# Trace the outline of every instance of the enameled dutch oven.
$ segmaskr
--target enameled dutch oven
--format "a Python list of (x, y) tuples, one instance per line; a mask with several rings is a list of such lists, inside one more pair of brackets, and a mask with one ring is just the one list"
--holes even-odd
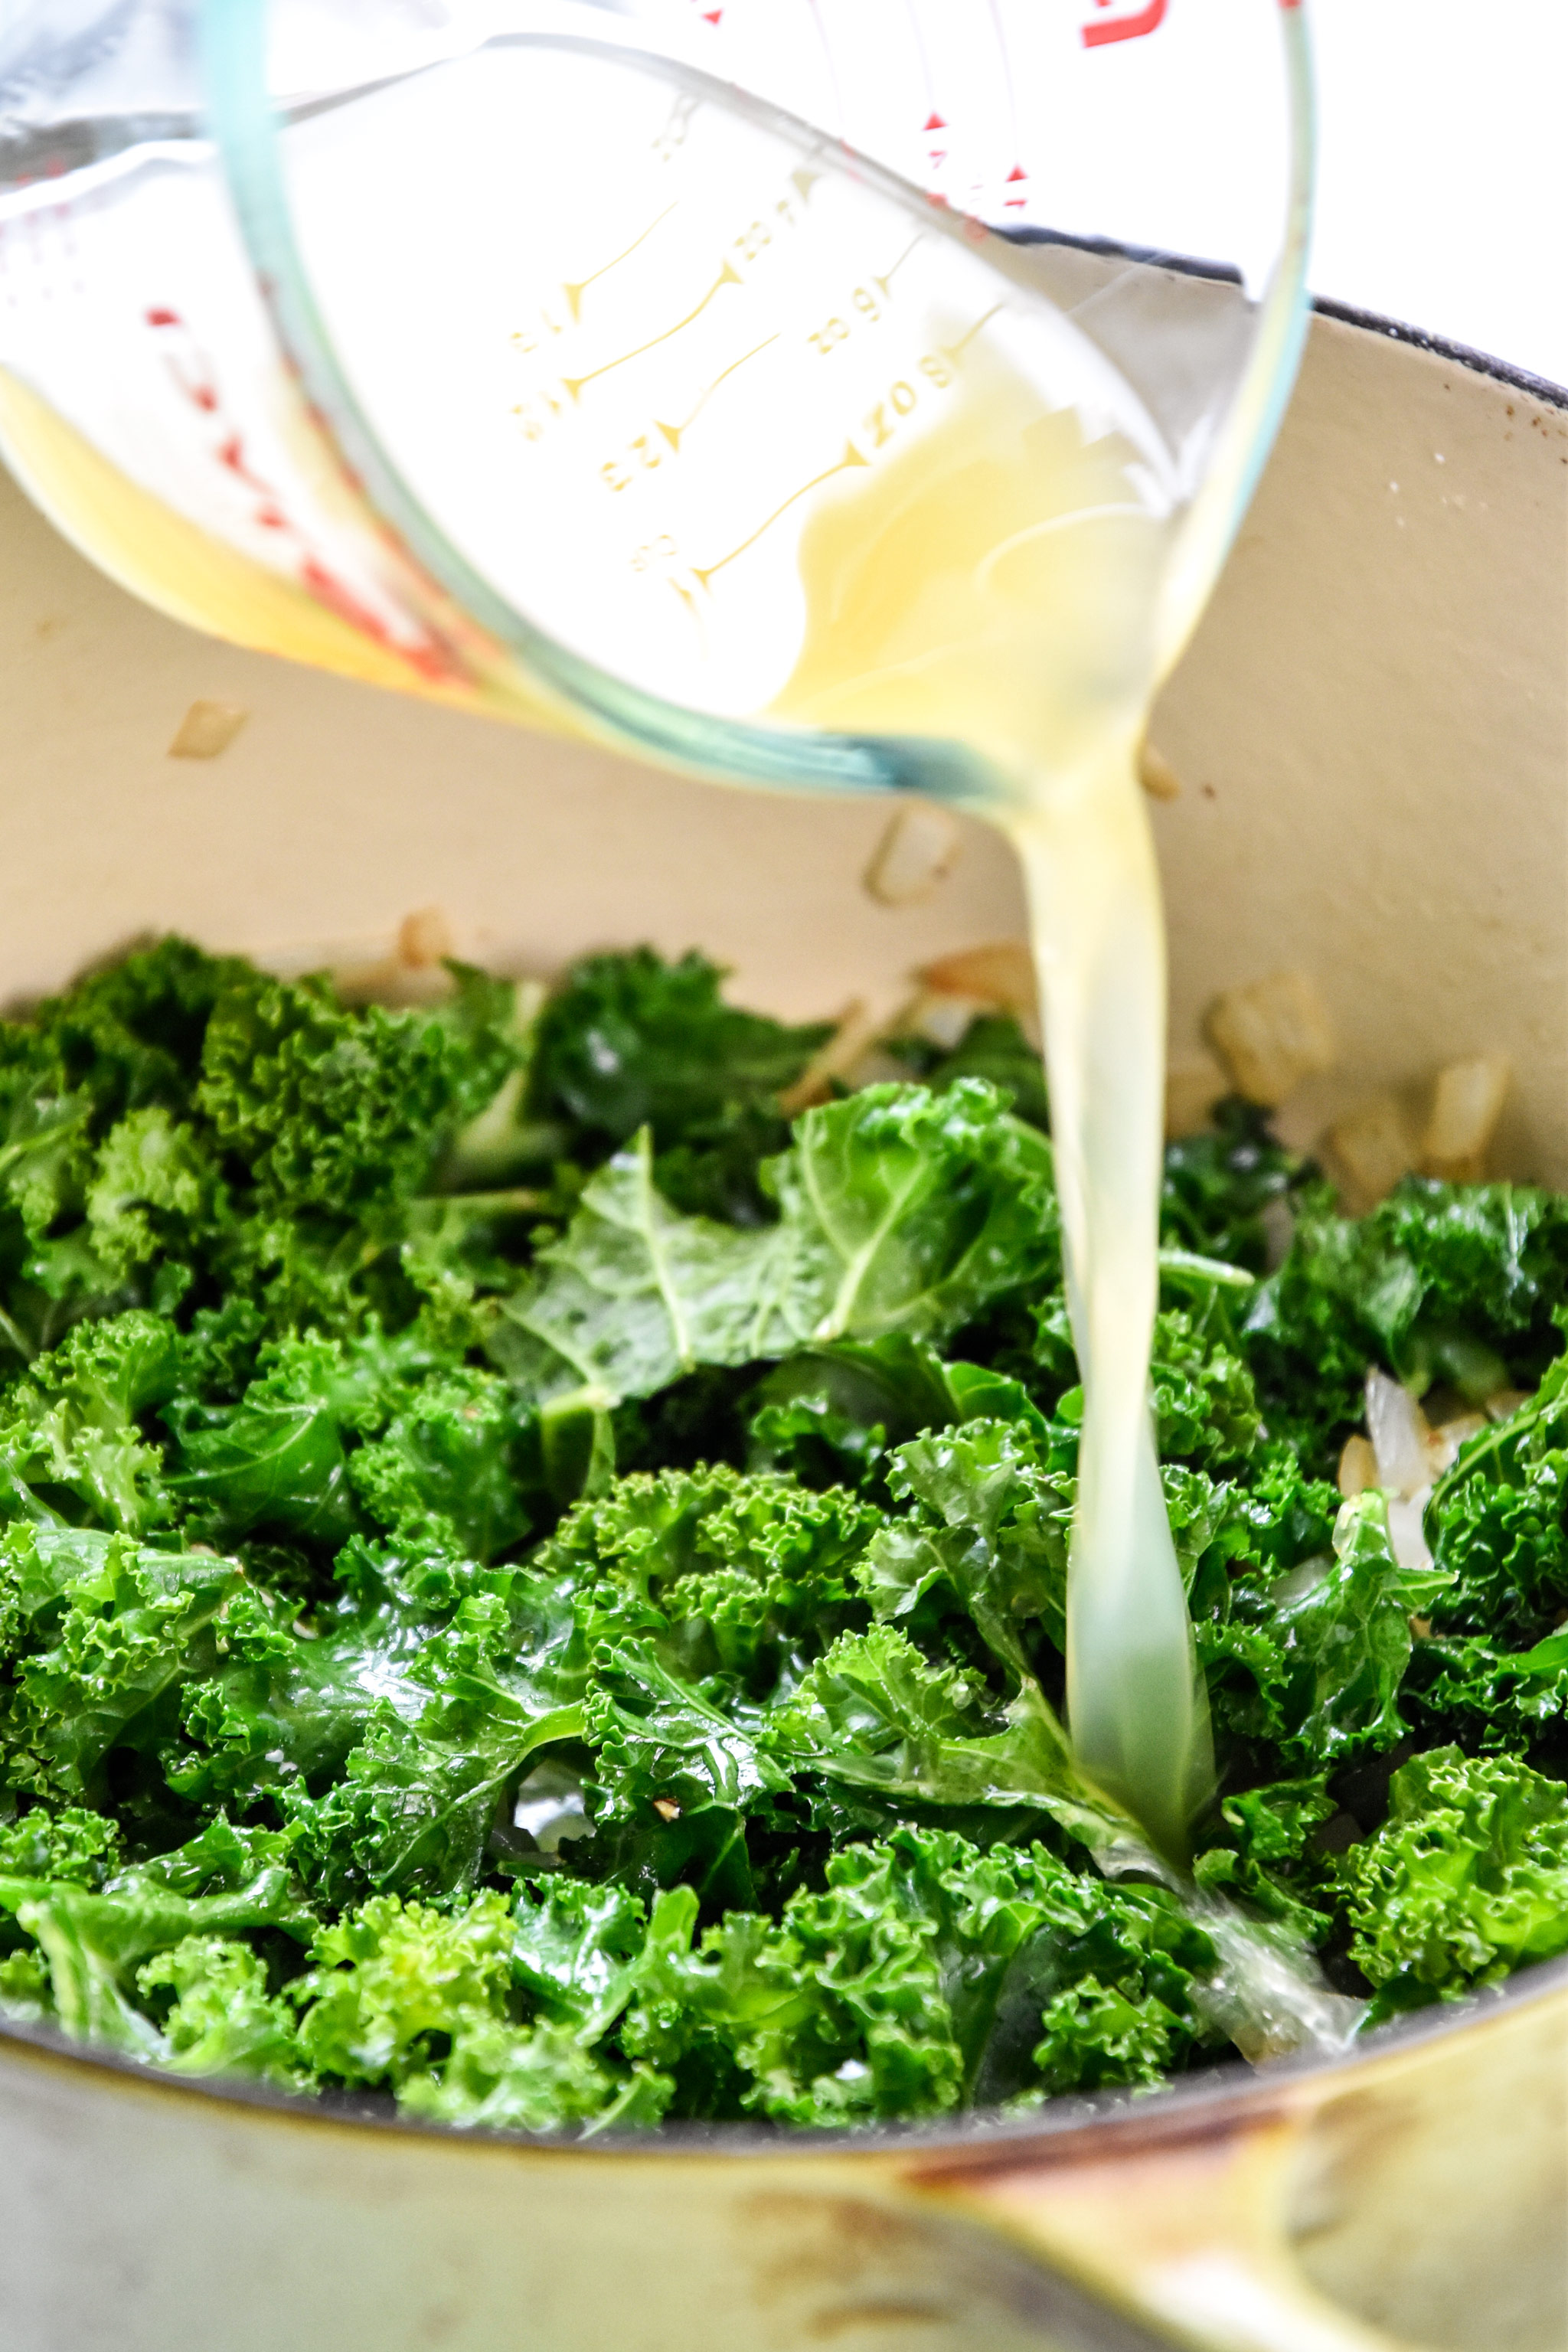
[[(616, 2147), (441, 2133), (252, 2090), (159, 2080), (34, 2029), (0, 2028), (0, 2344), (6, 2352), (1119, 2352), (1169, 2343), (1227, 2352), (1568, 2352), (1568, 1969), (1549, 1965), (1483, 2000), (1420, 2018), (1326, 2068), (1242, 2069), (1126, 2103), (879, 2137), (671, 2130)], [(1184, 790), (1154, 811), (1170, 899), (1174, 1049), (1189, 1048), (1213, 993), (1284, 965), (1316, 972), (1343, 1041), (1339, 1068), (1289, 1106), (1286, 1131), (1306, 1142), (1347, 1102), (1470, 1053), (1504, 1051), (1515, 1068), (1499, 1170), (1568, 1186), (1568, 396), (1365, 320), (1319, 316), (1296, 404), (1211, 614), (1153, 730)], [(898, 1001), (912, 970), (940, 954), (1019, 934), (1019, 888), (1001, 841), (969, 826), (952, 875), (922, 904), (889, 909), (862, 887), (886, 810), (727, 793), (258, 658), (181, 631), (110, 587), (0, 484), (0, 995), (25, 999), (135, 935), (172, 927), (290, 969), (382, 953), (406, 911), (439, 904), (463, 955), (542, 973), (592, 945), (698, 943), (735, 968), (738, 998), (796, 1016)], [(221, 758), (171, 759), (170, 740), (195, 701), (247, 714)]]

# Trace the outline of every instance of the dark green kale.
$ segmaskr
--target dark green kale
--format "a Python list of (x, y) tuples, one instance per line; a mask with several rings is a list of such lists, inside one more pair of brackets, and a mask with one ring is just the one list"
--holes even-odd
[(1343, 1863), (1354, 1956), (1387, 2011), (1457, 1995), (1476, 1984), (1496, 1980), (1524, 1961), (1547, 1958), (1568, 1948), (1568, 1788), (1511, 1759), (1470, 1759), (1450, 1747), (1415, 1757), (1392, 1776), (1388, 1818), (1373, 1837), (1351, 1850)]
[(592, 1166), (646, 1128), (651, 1136), (661, 1192), (681, 1212), (749, 1223), (763, 1223), (771, 1212), (758, 1184), (759, 1165), (788, 1144), (788, 1121), (778, 1104), (832, 1033), (829, 1025), (787, 1026), (722, 1002), (722, 971), (694, 951), (670, 965), (647, 948), (630, 953), (591, 957), (575, 965), (541, 1018), (531, 1065), (527, 1110), (535, 1121), (557, 1129), (560, 1152)]
[(1004, 1012), (976, 1014), (955, 1046), (947, 1051), (921, 1037), (899, 1037), (889, 1041), (890, 1053), (934, 1092), (942, 1093), (962, 1077), (978, 1077), (1009, 1094), (1015, 1115), (1047, 1132), (1049, 1129), (1048, 1097), (1041, 1056), (1029, 1043), (1015, 1015)]
[(1245, 1319), (1249, 1350), (1271, 1431), (1294, 1439), (1315, 1465), (1325, 1465), (1360, 1420), (1362, 1390), (1368, 1364), (1379, 1365), (1421, 1394), (1436, 1381), (1477, 1403), (1508, 1385), (1533, 1385), (1560, 1348), (1552, 1314), (1568, 1292), (1568, 1200), (1510, 1184), (1459, 1187), (1412, 1177), (1359, 1223), (1336, 1214), (1322, 1187), (1303, 1196), (1289, 1252), (1280, 1267), (1261, 1285)]
[[(1168, 1883), (1138, 1829), (1080, 1778), (1062, 1723), (1066, 1579), (1084, 1398), (1065, 1295), (1043, 1082), (1015, 1023), (984, 1016), (950, 1054), (899, 1041), (922, 1084), (873, 1086), (788, 1119), (779, 1106), (827, 1035), (729, 1008), (702, 958), (594, 957), (552, 995), (452, 966), (446, 1001), (414, 1012), (342, 1004), (325, 980), (285, 982), (168, 940), (0, 1027), (0, 2018), (44, 2021), (166, 2068), (382, 2093), (429, 2121), (590, 2134), (682, 2116), (852, 2124), (1156, 2082), (1217, 2043), (1229, 1994), (1210, 1928), (1320, 1951), (1335, 1984), (1389, 2011), (1453, 1995), (1568, 1946), (1568, 1209), (1546, 1192), (1410, 1181), (1358, 1223), (1243, 1106), (1168, 1151), (1151, 1402), (1212, 1722), (1218, 1781), (1190, 1878)], [(1457, 1458), (1425, 1497), (1337, 1491), (1338, 1449), (1360, 1424), (1368, 1367), (1394, 1375), (1444, 1420), (1474, 1404)]]

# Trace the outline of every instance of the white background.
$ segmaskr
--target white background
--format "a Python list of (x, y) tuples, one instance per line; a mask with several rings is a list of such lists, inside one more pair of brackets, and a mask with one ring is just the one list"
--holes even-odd
[(1318, 66), (1321, 113), (1320, 200), (1310, 280), (1317, 291), (1491, 353), (1564, 385), (1568, 373), (1568, 0), (1308, 0)]

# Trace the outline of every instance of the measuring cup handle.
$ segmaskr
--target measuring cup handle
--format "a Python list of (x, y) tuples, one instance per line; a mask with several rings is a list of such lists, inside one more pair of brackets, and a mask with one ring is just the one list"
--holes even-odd
[[(1561, 2249), (1568, 2241), (1568, 1975), (1560, 1965), (1465, 2020), (1431, 2018), (1363, 2056), (1297, 2075), (1260, 2076), (1163, 2107), (1132, 2105), (1084, 2125), (912, 2158), (904, 2169), (905, 2189), (1004, 2235), (1127, 2325), (1127, 2351), (1165, 2343), (1194, 2352), (1420, 2352), (1420, 2343), (1493, 2344), (1500, 2304), (1561, 2313)], [(1394, 2334), (1332, 2300), (1308, 2278), (1297, 2249), (1310, 2244), (1312, 2271), (1362, 2310), (1411, 2313)]]

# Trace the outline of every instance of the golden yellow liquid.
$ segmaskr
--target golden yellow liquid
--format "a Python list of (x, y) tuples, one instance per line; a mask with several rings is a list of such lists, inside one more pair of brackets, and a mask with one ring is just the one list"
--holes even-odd
[(0, 367), (0, 457), (58, 530), (120, 585), (173, 619), (244, 647), (331, 671), (355, 681), (570, 732), (552, 703), (500, 677), (500, 658), (487, 665), (447, 646), (436, 658), (414, 660), (311, 593), (305, 585), (255, 561), (171, 508), (118, 467), (13, 373)]
[(1068, 1598), (1068, 1712), (1074, 1744), (1088, 1770), (1135, 1813), (1167, 1853), (1181, 1856), (1193, 1808), (1206, 1791), (1207, 1758), (1184, 1596), (1163, 1507), (1147, 1397), (1150, 1339), (1156, 1305), (1165, 1021), (1164, 939), (1158, 877), (1135, 762), (1155, 681), (1154, 619), (1170, 534), (1136, 497), (1136, 454), (1113, 435), (1088, 443), (1074, 410), (1041, 411), (1037, 392), (995, 365), (979, 367), (951, 420), (897, 465), (844, 492), (807, 525), (800, 548), (808, 613), (805, 646), (774, 712), (826, 728), (954, 739), (984, 753), (997, 782), (994, 815), (1016, 845), (1026, 879), (1042, 1000), (1069, 1304), (1087, 1397)]

